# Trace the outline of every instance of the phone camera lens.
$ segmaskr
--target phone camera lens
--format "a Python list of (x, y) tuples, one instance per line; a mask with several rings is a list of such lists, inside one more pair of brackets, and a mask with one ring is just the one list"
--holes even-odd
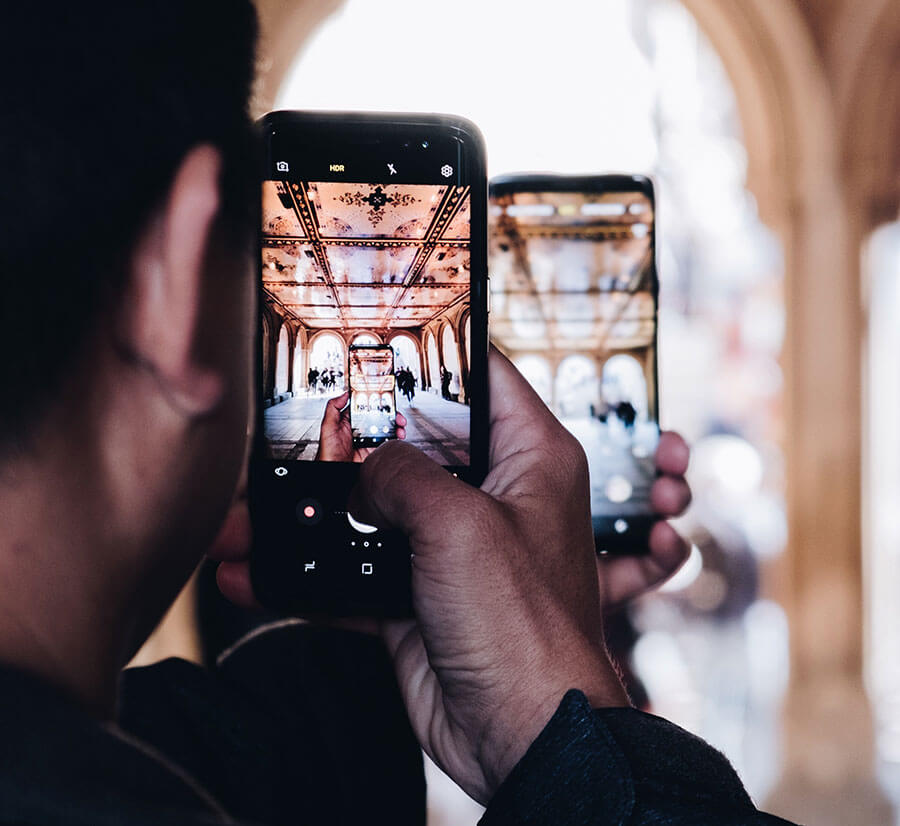
[(422, 141), (421, 146), (423, 147), (421, 148), (427, 149), (429, 145), (429, 142), (427, 141)]

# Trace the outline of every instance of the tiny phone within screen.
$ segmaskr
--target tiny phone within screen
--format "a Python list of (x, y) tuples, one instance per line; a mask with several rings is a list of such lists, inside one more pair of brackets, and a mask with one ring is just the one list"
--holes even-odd
[(647, 179), (599, 175), (580, 181), (546, 177), (537, 181), (523, 177), (492, 181), (490, 261), (492, 288), (492, 336), (562, 422), (584, 446), (590, 467), (592, 518), (600, 552), (616, 544), (618, 551), (645, 536), (652, 522), (650, 488), (655, 477), (654, 455), (658, 440), (656, 324), (657, 286), (654, 253), (654, 202), (651, 184)]
[(394, 373), (394, 351), (389, 346), (351, 345), (349, 350), (350, 412), (350, 423), (354, 448), (376, 446), (386, 440), (396, 438), (396, 377)]

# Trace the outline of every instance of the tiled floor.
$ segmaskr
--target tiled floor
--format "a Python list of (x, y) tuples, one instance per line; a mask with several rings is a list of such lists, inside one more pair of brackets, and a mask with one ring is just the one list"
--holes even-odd
[[(407, 417), (407, 441), (423, 450), (432, 460), (445, 465), (468, 465), (469, 407), (461, 403), (446, 401), (434, 393), (418, 391), (410, 404), (403, 396), (398, 396), (398, 409)], [(312, 460), (318, 448), (319, 428), (328, 396), (297, 396), (267, 409), (264, 414), (266, 432), (276, 458)]]

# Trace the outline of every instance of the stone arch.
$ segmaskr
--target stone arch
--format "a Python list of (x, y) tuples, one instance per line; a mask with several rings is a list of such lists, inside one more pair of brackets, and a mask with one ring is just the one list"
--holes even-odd
[(373, 330), (364, 329), (355, 331), (349, 336), (345, 336), (345, 340), (348, 340), (348, 344), (366, 343), (359, 340), (363, 339), (372, 339), (376, 345), (385, 343), (382, 335)]
[[(797, 4), (755, 0), (730, 5), (710, 0), (684, 0), (718, 51), (735, 87), (749, 156), (748, 187), (757, 198), (761, 217), (784, 243), (787, 322), (783, 355), (786, 419), (797, 426), (784, 445), (789, 533), (788, 548), (772, 577), (785, 584), (774, 588), (791, 622), (791, 680), (787, 705), (785, 773), (772, 802), (783, 816), (835, 823), (861, 817), (854, 807), (878, 797), (871, 781), (872, 737), (861, 679), (863, 648), (858, 619), (862, 612), (861, 506), (859, 485), (862, 441), (859, 415), (861, 339), (859, 252), (863, 238), (857, 215), (865, 213), (872, 229), (879, 213), (896, 209), (896, 192), (863, 205), (852, 196), (854, 185), (841, 155), (849, 144), (870, 135), (869, 158), (889, 156), (881, 142), (895, 131), (884, 128), (885, 94), (893, 107), (894, 124), (900, 101), (890, 69), (896, 54), (864, 55), (858, 61), (871, 88), (854, 103), (854, 82), (844, 82), (844, 112), (859, 107), (860, 128), (850, 115), (840, 114), (851, 131), (843, 138), (823, 60)], [(879, 0), (875, 4), (847, 3), (843, 7), (851, 35), (842, 48), (867, 42), (860, 31), (877, 29), (891, 3)], [(836, 727), (820, 699), (827, 694), (849, 712)], [(823, 646), (822, 621), (844, 632)], [(820, 404), (824, 397), (839, 399), (833, 407)], [(882, 60), (880, 71), (867, 63)], [(833, 29), (844, 40), (843, 25)], [(874, 127), (876, 108), (881, 118)]]
[(387, 340), (387, 344), (393, 347), (396, 353), (398, 349), (397, 344), (398, 341), (409, 341), (414, 349), (414, 358), (413, 353), (409, 353), (405, 361), (405, 366), (411, 370), (416, 381), (419, 387), (423, 387), (422, 378), (424, 374), (422, 367), (423, 363), (422, 346), (420, 341), (411, 331), (400, 330), (394, 332)]
[(627, 401), (633, 405), (637, 412), (639, 418), (646, 420), (650, 401), (644, 366), (632, 353), (617, 353), (606, 359), (599, 370), (601, 394), (607, 402)]
[(460, 350), (457, 330), (455, 325), (447, 321), (439, 329), (438, 344), (441, 357), (441, 362), (446, 370), (452, 374), (452, 382), (450, 388), (451, 395), (456, 399), (463, 387), (460, 359)]
[(564, 420), (568, 418), (591, 418), (591, 408), (596, 406), (599, 399), (599, 370), (595, 359), (583, 353), (572, 353), (561, 360), (553, 379), (553, 390), (559, 416)]
[[(327, 367), (346, 372), (347, 346), (346, 338), (337, 331), (331, 330), (320, 330), (309, 338), (309, 356), (308, 361), (311, 367), (321, 370)], [(316, 346), (318, 342), (322, 342), (331, 339), (339, 342), (337, 358), (331, 358), (325, 361), (320, 357), (319, 350)]]

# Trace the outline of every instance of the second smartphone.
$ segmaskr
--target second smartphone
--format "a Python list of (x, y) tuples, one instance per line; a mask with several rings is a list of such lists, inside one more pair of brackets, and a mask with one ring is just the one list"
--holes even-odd
[(405, 615), (411, 612), (410, 551), (405, 537), (361, 523), (348, 512), (348, 495), (358, 479), (360, 464), (377, 445), (402, 437), (466, 482), (481, 483), (487, 466), (487, 187), (483, 145), (477, 129), (464, 119), (436, 116), (283, 111), (269, 114), (261, 122), (264, 146), (261, 174), (260, 301), (258, 384), (259, 418), (250, 467), (249, 497), (254, 540), (251, 573), (261, 603), (280, 611), (353, 615)]
[(639, 554), (648, 552), (649, 533), (656, 519), (650, 501), (650, 489), (656, 475), (654, 457), (658, 440), (657, 341), (658, 284), (655, 249), (655, 205), (653, 185), (646, 177), (618, 175), (570, 176), (523, 174), (492, 179), (490, 260), (493, 304), (492, 336), (563, 423), (578, 438), (586, 452), (590, 468), (592, 517), (597, 551), (601, 554)]

